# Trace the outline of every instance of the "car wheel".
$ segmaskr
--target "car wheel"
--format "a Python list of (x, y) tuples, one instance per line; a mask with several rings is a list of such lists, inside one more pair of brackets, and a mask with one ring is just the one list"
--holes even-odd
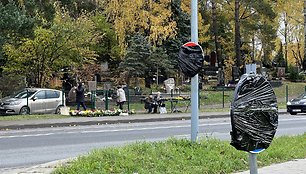
[(27, 106), (23, 106), (20, 110), (19, 114), (22, 115), (26, 115), (30, 113), (30, 111), (28, 107)]
[(290, 112), (291, 115), (297, 115), (297, 113), (295, 112)]
[(58, 106), (55, 111), (55, 114), (61, 114), (61, 108), (63, 108), (63, 106)]

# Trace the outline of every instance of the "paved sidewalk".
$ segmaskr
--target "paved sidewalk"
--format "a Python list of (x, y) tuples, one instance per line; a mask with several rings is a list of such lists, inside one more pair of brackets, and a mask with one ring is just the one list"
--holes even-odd
[[(109, 124), (121, 123), (142, 122), (162, 121), (173, 120), (186, 120), (190, 119), (190, 113), (175, 113), (171, 114), (138, 114), (126, 116), (97, 117), (76, 117), (59, 119), (41, 120), (10, 121), (0, 121), (0, 130), (15, 129), (35, 128), (52, 127), (63, 126), (86, 125)], [(300, 159), (284, 163), (271, 165), (272, 166), (265, 167), (258, 170), (258, 174), (306, 174), (306, 159)], [(0, 174), (50, 174), (56, 167), (66, 163), (70, 159), (65, 159), (63, 160), (55, 161), (51, 162), (30, 167), (19, 168), (13, 169), (4, 170), (0, 170)], [(230, 117), (229, 113), (225, 112), (209, 112), (205, 113), (199, 113), (199, 118), (203, 119), (223, 117)], [(279, 110), (279, 115), (286, 113), (286, 110), (283, 109)], [(246, 172), (236, 173), (237, 174), (248, 174), (250, 171), (244, 171)]]
[[(291, 161), (290, 161), (283, 163), (278, 164), (274, 164), (270, 166), (268, 166), (261, 168), (258, 169), (258, 174), (306, 174), (306, 159), (299, 159)], [(244, 171), (246, 172), (234, 173), (237, 174), (248, 174), (251, 172), (249, 171)]]

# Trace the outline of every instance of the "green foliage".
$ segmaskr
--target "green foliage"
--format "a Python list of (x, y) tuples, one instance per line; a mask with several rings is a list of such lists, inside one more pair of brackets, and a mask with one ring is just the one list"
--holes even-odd
[(293, 67), (292, 65), (289, 65), (288, 72), (289, 70), (289, 75), (288, 79), (291, 81), (299, 81), (304, 80), (304, 75), (299, 74), (298, 69), (297, 67)]
[(94, 24), (85, 14), (76, 20), (69, 17), (66, 12), (58, 12), (54, 22), (50, 29), (46, 29), (39, 27), (35, 29), (34, 39), (25, 39), (23, 43), (16, 47), (15, 45), (8, 44), (4, 47), (9, 63), (5, 67), (5, 72), (17, 73), (21, 73), (32, 79), (34, 86), (41, 87), (48, 86), (48, 82), (54, 72), (58, 72), (62, 67), (74, 65), (79, 65), (83, 63), (88, 63), (95, 59), (96, 55), (95, 52), (89, 49), (90, 44), (95, 43), (99, 34), (100, 33), (95, 32), (95, 28)]
[(97, 5), (97, 1), (87, 0), (62, 0), (58, 2), (60, 2), (60, 6), (64, 8), (68, 9), (69, 13), (71, 17), (76, 18), (80, 17), (84, 11), (89, 12), (95, 11), (98, 7)]
[[(197, 143), (193, 143), (186, 139), (168, 139), (170, 140), (158, 142), (141, 142), (128, 145), (124, 147), (110, 148), (92, 151), (89, 155), (80, 157), (72, 162), (67, 166), (57, 168), (54, 174), (91, 173), (164, 173), (189, 173), (193, 174), (204, 173), (210, 174), (225, 173), (231, 173), (248, 169), (248, 154), (237, 150), (231, 146), (229, 142), (212, 139), (202, 139)], [(275, 138), (269, 149), (261, 153), (258, 158), (258, 162), (259, 166), (268, 165), (293, 159), (305, 158), (306, 148), (302, 148), (306, 146), (306, 134), (300, 136)]]
[(15, 44), (15, 45), (19, 44), (20, 40), (20, 38), (27, 37), (31, 36), (33, 32), (32, 33), (32, 29), (34, 25), (34, 18), (31, 17), (26, 15), (26, 11), (25, 10), (21, 10), (18, 6), (13, 0), (10, 0), (6, 2), (0, 2), (0, 56), (0, 69), (2, 69), (2, 66), (6, 63), (6, 59), (3, 54), (3, 50), (2, 47), (7, 43)]
[(148, 41), (144, 36), (139, 33), (134, 34), (136, 35), (131, 36), (124, 60), (121, 62), (119, 68), (124, 71), (128, 72), (128, 78), (135, 77), (144, 77), (147, 68), (145, 64), (149, 63), (150, 54), (150, 50), (151, 46), (149, 45)]
[(280, 44), (280, 48), (277, 54), (274, 59), (274, 61), (277, 67), (285, 67), (286, 65), (286, 63), (283, 52), (282, 44)]
[(2, 97), (0, 95), (0, 98), (4, 97), (5, 97), (14, 93), (26, 87), (26, 85), (25, 76), (24, 76), (21, 74), (2, 74), (2, 76), (0, 76), (0, 91), (2, 95)]
[[(120, 53), (122, 52), (120, 49), (119, 44), (116, 37), (117, 37), (115, 32), (111, 24), (107, 22), (106, 18), (102, 15), (100, 14), (96, 14), (96, 15), (92, 17), (92, 19), (96, 26), (96, 30), (101, 33), (103, 33), (103, 34), (96, 44), (92, 44), (92, 47), (96, 52), (99, 56), (97, 59), (99, 62), (103, 62), (107, 61), (111, 64), (117, 63), (116, 62), (121, 57)], [(114, 67), (116, 65), (110, 65)]]

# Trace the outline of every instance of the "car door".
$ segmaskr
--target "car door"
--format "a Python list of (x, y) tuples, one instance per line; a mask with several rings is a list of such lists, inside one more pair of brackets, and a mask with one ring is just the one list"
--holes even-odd
[(37, 92), (31, 99), (31, 103), (30, 104), (31, 106), (30, 110), (31, 108), (31, 113), (45, 113), (45, 104), (46, 94), (45, 90), (41, 90)]
[(51, 90), (46, 90), (46, 99), (45, 101), (46, 105), (44, 106), (46, 106), (45, 110), (46, 108), (46, 113), (54, 113), (56, 109), (60, 103), (61, 102), (60, 93), (59, 91)]

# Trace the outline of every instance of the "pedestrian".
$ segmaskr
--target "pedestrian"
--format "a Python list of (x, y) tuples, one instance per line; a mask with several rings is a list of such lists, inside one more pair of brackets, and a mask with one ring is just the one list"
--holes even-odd
[(117, 106), (119, 106), (119, 109), (123, 110), (123, 106), (126, 100), (125, 92), (121, 86), (118, 86), (117, 89), (117, 93), (116, 91), (117, 95)]
[(76, 95), (77, 110), (80, 110), (80, 105), (82, 105), (83, 109), (86, 110), (86, 107), (84, 101), (85, 95), (84, 97), (85, 90), (82, 83), (80, 81), (78, 84), (78, 87), (75, 87)]
[(148, 110), (148, 113), (157, 113), (157, 110), (158, 104), (155, 98), (153, 98), (153, 95), (148, 95), (150, 96), (146, 97), (145, 101), (145, 105), (144, 108)]

